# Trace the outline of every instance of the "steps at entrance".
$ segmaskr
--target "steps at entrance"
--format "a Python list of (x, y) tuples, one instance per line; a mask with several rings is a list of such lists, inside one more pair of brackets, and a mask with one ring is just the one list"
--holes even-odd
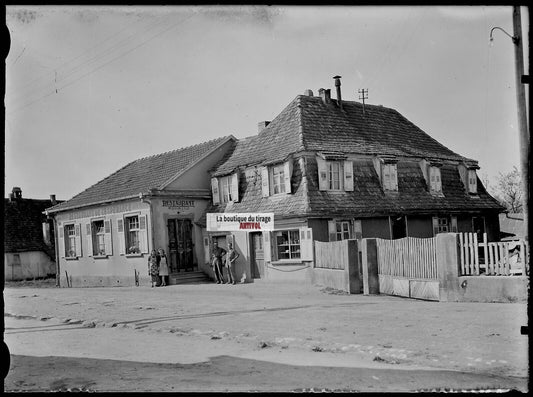
[(169, 285), (185, 284), (206, 283), (213, 281), (203, 272), (201, 271), (193, 271), (191, 272), (184, 272), (171, 274), (169, 277)]

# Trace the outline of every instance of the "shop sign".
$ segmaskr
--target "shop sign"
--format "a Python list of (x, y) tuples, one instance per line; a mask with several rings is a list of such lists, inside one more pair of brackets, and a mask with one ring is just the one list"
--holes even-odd
[(272, 231), (274, 228), (274, 213), (207, 213), (207, 231), (211, 232), (222, 231), (245, 231), (249, 232), (258, 231)]
[(165, 199), (163, 200), (162, 201), (162, 206), (167, 208), (170, 210), (185, 210), (190, 209), (195, 207), (195, 201), (193, 200), (179, 200)]

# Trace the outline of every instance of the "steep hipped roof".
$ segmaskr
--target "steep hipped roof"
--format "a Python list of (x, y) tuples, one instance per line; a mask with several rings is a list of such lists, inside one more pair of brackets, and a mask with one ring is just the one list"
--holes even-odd
[(46, 220), (46, 216), (42, 212), (53, 203), (49, 200), (44, 200), (20, 198), (12, 200), (4, 199), (4, 252), (44, 251), (52, 258), (54, 258), (53, 248), (46, 245), (43, 239), (42, 223)]
[(343, 100), (343, 111), (338, 107), (335, 99), (326, 105), (321, 98), (299, 95), (262, 131), (258, 134), (238, 141), (235, 150), (223, 159), (215, 169), (213, 175), (217, 176), (231, 173), (235, 168), (249, 165), (282, 162), (288, 155), (301, 151), (341, 151), (345, 153), (390, 155), (460, 161), (475, 162), (457, 154), (438, 142), (393, 109), (374, 105), (366, 105), (364, 114), (362, 104)]
[(225, 143), (230, 140), (235, 140), (234, 136), (226, 136), (195, 145), (135, 160), (67, 201), (53, 207), (48, 211), (53, 212), (76, 208), (98, 203), (113, 201), (137, 196), (141, 192), (145, 193), (154, 188), (160, 188), (177, 177), (184, 171)]

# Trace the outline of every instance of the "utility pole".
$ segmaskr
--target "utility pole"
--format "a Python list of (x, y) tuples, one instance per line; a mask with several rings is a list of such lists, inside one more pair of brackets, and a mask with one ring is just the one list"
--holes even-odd
[(361, 99), (363, 104), (363, 114), (365, 114), (365, 99), (368, 99), (368, 89), (359, 89), (358, 92), (360, 94), (359, 99)]
[(520, 155), (521, 176), (522, 190), (522, 199), (524, 222), (524, 235), (527, 242), (528, 240), (528, 223), (529, 180), (529, 137), (527, 119), (527, 115), (525, 91), (524, 83), (521, 81), (524, 74), (523, 47), (520, 6), (513, 6), (513, 39), (515, 54), (515, 65), (516, 71), (515, 75), (517, 104), (518, 112), (519, 135)]

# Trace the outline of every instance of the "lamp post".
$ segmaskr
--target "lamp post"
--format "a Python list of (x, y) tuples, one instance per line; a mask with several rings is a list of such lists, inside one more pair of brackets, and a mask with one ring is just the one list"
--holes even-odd
[(515, 59), (515, 73), (516, 95), (518, 116), (519, 134), (520, 159), (522, 194), (522, 202), (524, 221), (524, 235), (527, 242), (528, 240), (528, 215), (529, 185), (529, 137), (527, 121), (527, 115), (525, 93), (524, 83), (522, 81), (522, 77), (524, 73), (523, 52), (520, 6), (513, 6), (513, 37), (500, 27), (493, 27), (490, 32), (490, 42), (493, 42), (493, 31), (500, 30), (512, 39), (514, 45)]

